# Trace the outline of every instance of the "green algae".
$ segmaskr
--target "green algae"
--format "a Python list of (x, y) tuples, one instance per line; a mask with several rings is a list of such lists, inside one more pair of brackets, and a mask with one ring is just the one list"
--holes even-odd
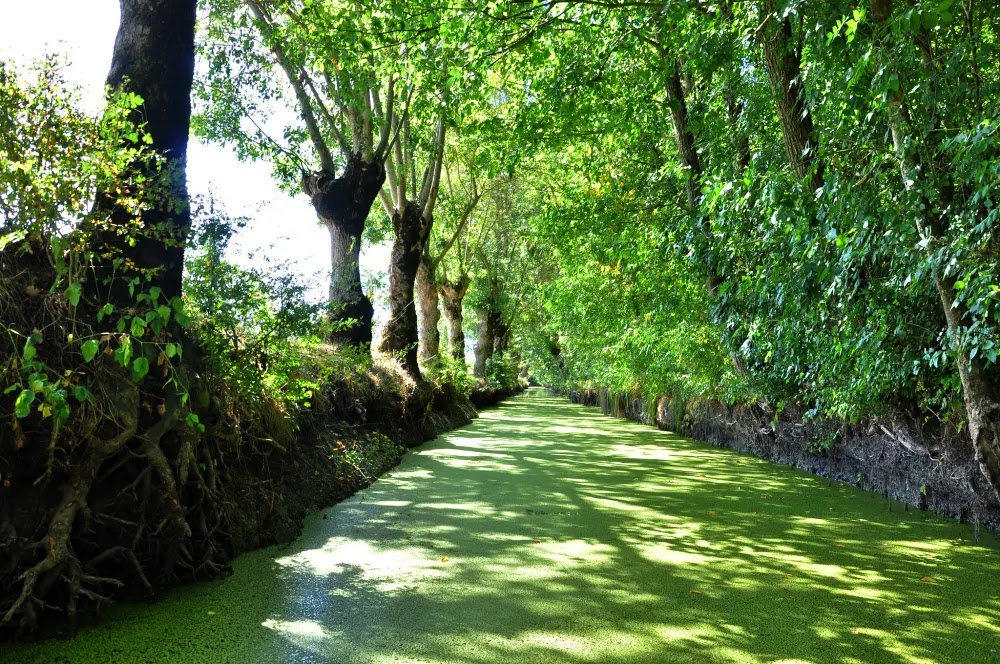
[(895, 505), (850, 487), (627, 422), (617, 421), (534, 391), (407, 455), (401, 466), (349, 500), (310, 517), (297, 542), (240, 556), (229, 579), (177, 589), (156, 604), (112, 606), (99, 626), (87, 628), (71, 641), (52, 641), (0, 651), (0, 662), (443, 662), (1000, 662), (1000, 538), (988, 533), (977, 544), (969, 527)]

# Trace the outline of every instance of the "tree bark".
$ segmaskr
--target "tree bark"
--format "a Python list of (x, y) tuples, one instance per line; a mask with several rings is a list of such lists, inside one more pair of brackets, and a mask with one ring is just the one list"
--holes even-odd
[(452, 283), (442, 280), (440, 292), (445, 316), (449, 329), (449, 348), (452, 358), (464, 365), (465, 361), (465, 336), (463, 326), (463, 301), (471, 282), (467, 274), (462, 274), (457, 282)]
[(407, 202), (401, 211), (397, 210), (393, 215), (394, 240), (390, 259), (389, 284), (390, 318), (384, 330), (379, 350), (384, 353), (402, 354), (404, 369), (416, 380), (422, 380), (418, 362), (418, 329), (414, 298), (414, 286), (421, 256), (430, 225), (423, 215), (420, 206), (413, 202)]
[[(194, 69), (196, 0), (120, 0), (121, 16), (107, 82), (111, 88), (135, 93), (143, 99), (143, 104), (133, 112), (132, 121), (144, 125), (152, 140), (151, 149), (166, 159), (159, 175), (153, 164), (141, 163), (135, 167), (162, 186), (162, 202), (142, 212), (136, 232), (120, 233), (121, 229), (135, 224), (137, 216), (117, 203), (117, 196), (105, 192), (99, 193), (96, 208), (107, 211), (110, 225), (96, 228), (92, 242), (98, 254), (125, 259), (125, 270), (100, 260), (96, 268), (99, 292), (109, 292), (109, 301), (124, 308), (134, 304), (134, 298), (128, 289), (128, 281), (135, 275), (151, 275), (150, 286), (159, 287), (166, 299), (181, 295), (182, 288), (184, 245), (191, 224), (189, 200), (186, 184), (186, 161), (191, 112), (191, 93)], [(110, 290), (104, 291), (102, 282), (114, 277)]]
[(358, 347), (366, 352), (371, 352), (373, 306), (363, 292), (360, 271), (360, 253), (363, 231), (369, 212), (386, 178), (384, 165), (381, 160), (364, 161), (360, 155), (351, 155), (340, 178), (324, 170), (304, 176), (302, 183), (303, 191), (309, 196), (319, 218), (327, 228), (331, 237), (331, 265), (330, 298), (332, 330), (330, 340), (334, 342)]
[[(687, 172), (685, 188), (689, 212), (694, 219), (698, 218), (701, 198), (700, 191), (703, 174), (703, 168), (696, 147), (695, 137), (690, 128), (686, 99), (678, 62), (674, 61), (669, 65), (665, 86), (675, 140), (681, 162)], [(710, 296), (714, 301), (718, 296), (718, 290), (723, 281), (711, 244), (705, 250), (706, 285)], [(741, 376), (746, 374), (746, 366), (744, 360), (738, 353), (731, 351), (730, 356), (736, 373)], [(731, 123), (735, 112), (737, 121), (740, 110), (734, 109), (730, 103), (727, 109)], [(712, 221), (709, 217), (708, 222), (711, 227)]]
[(765, 0), (761, 3), (762, 25), (759, 36), (764, 53), (767, 71), (781, 126), (784, 144), (790, 165), (796, 176), (803, 181), (807, 179), (813, 191), (823, 186), (823, 163), (817, 160), (817, 145), (814, 138), (814, 127), (810, 110), (805, 100), (801, 76), (801, 54), (794, 44), (792, 26), (787, 18), (780, 18), (775, 11), (774, 0)]
[[(946, 320), (948, 336), (956, 354), (956, 361), (962, 387), (969, 431), (978, 464), (995, 500), (1000, 501), (1000, 376), (995, 365), (986, 363), (981, 355), (974, 358), (964, 344), (963, 335), (966, 326), (972, 322), (972, 316), (958, 295), (955, 276), (939, 274), (934, 279)], [(888, 115), (893, 144), (899, 162), (904, 189), (913, 190), (922, 174), (934, 172), (950, 178), (950, 166), (940, 158), (942, 150), (939, 137), (933, 135), (914, 138), (908, 109), (902, 92), (897, 90), (891, 97)], [(948, 221), (947, 211), (954, 192), (953, 181), (940, 186), (941, 203), (935, 204), (922, 195), (920, 209), (915, 221), (920, 234), (933, 240), (925, 248), (932, 258), (938, 250), (937, 245), (947, 241)], [(917, 46), (921, 51), (928, 76), (934, 76), (931, 37), (924, 30), (916, 35)], [(871, 0), (871, 16), (876, 23), (883, 24), (892, 16), (893, 0)], [(926, 164), (919, 151), (910, 146), (924, 144), (930, 153)], [(877, 43), (884, 51), (887, 47), (888, 34), (884, 33)]]
[(666, 80), (667, 103), (670, 110), (675, 140), (681, 162), (687, 172), (685, 188), (689, 211), (693, 214), (697, 214), (700, 202), (700, 187), (703, 171), (699, 156), (696, 149), (694, 136), (689, 128), (687, 108), (680, 73), (679, 66), (676, 62), (672, 62), (669, 67)]
[(434, 267), (426, 253), (421, 255), (415, 283), (419, 307), (418, 314), (419, 360), (427, 368), (432, 368), (438, 363), (440, 350), (440, 336), (438, 328), (440, 317), (438, 285), (433, 274)]
[(498, 324), (500, 317), (498, 312), (487, 309), (480, 312), (477, 330), (477, 339), (473, 374), (481, 379), (486, 377), (486, 364), (494, 355), (496, 348)]

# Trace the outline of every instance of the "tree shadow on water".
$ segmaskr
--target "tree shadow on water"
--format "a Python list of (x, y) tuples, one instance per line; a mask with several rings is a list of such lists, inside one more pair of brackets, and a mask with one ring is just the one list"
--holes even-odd
[(595, 410), (532, 394), (483, 413), (482, 418), (407, 455), (402, 464), (363, 492), (309, 519), (302, 537), (290, 546), (242, 556), (231, 579), (186, 590), (113, 627), (142, 644), (147, 630), (171, 620), (187, 635), (211, 625), (230, 640), (209, 657), (169, 635), (159, 637), (161, 646), (185, 653), (182, 659), (137, 658), (135, 647), (117, 646), (112, 658), (70, 661), (459, 662), (954, 662), (996, 662), (1000, 639), (1000, 548), (994, 535), (975, 545), (970, 528), (923, 513), (908, 512), (856, 489), (649, 428), (603, 417)]

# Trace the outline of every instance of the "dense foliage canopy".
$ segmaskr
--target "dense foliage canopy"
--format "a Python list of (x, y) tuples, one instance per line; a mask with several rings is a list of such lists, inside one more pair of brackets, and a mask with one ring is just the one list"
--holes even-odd
[[(400, 390), (508, 388), (527, 375), (555, 388), (601, 387), (651, 398), (662, 394), (750, 405), (849, 422), (905, 414), (967, 434), (991, 494), (1000, 489), (1000, 308), (997, 192), (1000, 188), (1000, 10), (978, 0), (698, 0), (628, 1), (208, 0), (200, 4), (196, 67), (191, 41), (194, 3), (189, 1), (182, 43), (165, 36), (153, 50), (133, 28), (165, 5), (129, 3), (116, 51), (108, 109), (100, 119), (79, 113), (51, 63), (31, 78), (0, 65), (0, 390), (0, 415), (15, 423), (0, 445), (21, 450), (28, 436), (47, 440), (32, 465), (0, 465), (2, 478), (47, 480), (61, 465), (67, 478), (126, 454), (136, 435), (164, 487), (160, 527), (184, 530), (177, 489), (197, 475), (198, 506), (217, 499), (211, 474), (221, 446), (196, 448), (190, 438), (210, 415), (222, 431), (237, 415), (265, 411), (294, 424), (321, 391), (380, 362), (401, 362)], [(190, 206), (182, 177), (192, 91), (194, 135), (234, 148), (240, 159), (269, 161), (283, 190), (306, 195), (332, 238), (329, 302), (307, 306), (301, 284), (283, 272), (240, 268), (227, 261), (226, 245), (238, 225), (210, 200)], [(40, 558), (22, 541), (23, 588), (0, 617), (34, 623), (33, 583), (69, 564), (74, 597), (89, 578), (65, 549)], [(372, 332), (375, 295), (363, 287), (359, 258), (363, 241), (392, 242), (385, 330)], [(204, 545), (194, 577), (214, 565), (213, 529), (203, 517)], [(174, 467), (155, 453), (168, 432), (182, 442)], [(24, 317), (23, 290), (47, 303)], [(148, 114), (163, 92), (171, 113)], [(173, 567), (179, 552), (150, 548)], [(187, 260), (183, 299), (178, 293), (182, 255)], [(47, 281), (26, 283), (27, 264)], [(123, 420), (110, 413), (126, 404), (133, 414)], [(67, 439), (66, 422), (87, 434)]]

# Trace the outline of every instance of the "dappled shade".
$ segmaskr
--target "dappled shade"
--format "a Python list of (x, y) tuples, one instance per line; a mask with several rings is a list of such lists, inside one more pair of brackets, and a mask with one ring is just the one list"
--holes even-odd
[(329, 662), (643, 662), (770, 661), (829, 662), (990, 661), (1000, 644), (1000, 541), (988, 533), (977, 543), (970, 527), (912, 511), (849, 487), (637, 425), (602, 417), (596, 410), (570, 405), (535, 390), (407, 456), (401, 466), (355, 497), (309, 518), (304, 536), (292, 545), (251, 553), (237, 560), (233, 578), (178, 590), (157, 605), (116, 607), (107, 628), (86, 629), (72, 644), (50, 643), (15, 652), (15, 661), (51, 661), (57, 654), (74, 662), (222, 661)]

